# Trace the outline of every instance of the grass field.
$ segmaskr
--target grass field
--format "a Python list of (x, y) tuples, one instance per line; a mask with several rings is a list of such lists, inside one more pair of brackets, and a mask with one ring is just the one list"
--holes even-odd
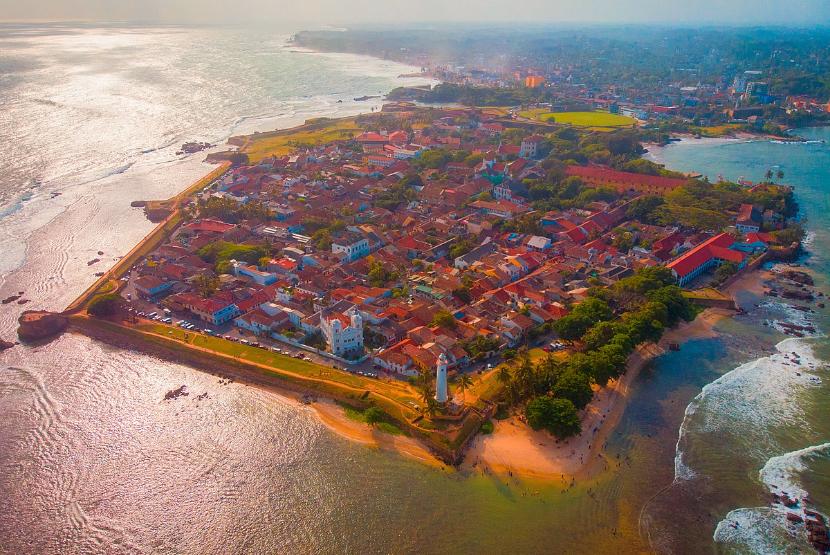
[(367, 409), (359, 410), (343, 403), (337, 403), (342, 407), (347, 418), (373, 426), (383, 432), (394, 435), (407, 435), (403, 430), (392, 422), (382, 421), (371, 424), (367, 421), (366, 414)]
[(254, 347), (203, 334), (186, 331), (180, 328), (158, 324), (140, 324), (138, 329), (170, 338), (188, 344), (230, 356), (242, 361), (248, 361), (292, 373), (305, 378), (320, 379), (335, 382), (349, 387), (378, 393), (410, 407), (412, 402), (419, 406), (420, 395), (408, 383), (397, 381), (384, 381), (363, 377), (327, 366), (297, 359), (268, 350)]
[(741, 130), (742, 126), (741, 124), (722, 124), (724, 125), (691, 128), (690, 131), (694, 133), (699, 133), (702, 137), (713, 138), (718, 138), (730, 136), (736, 132)]
[(321, 121), (308, 123), (303, 129), (287, 130), (251, 135), (247, 144), (241, 149), (248, 155), (250, 162), (257, 162), (272, 155), (283, 156), (289, 154), (293, 151), (296, 144), (316, 145), (351, 138), (363, 131), (355, 123), (354, 118)]
[(692, 300), (696, 299), (715, 300), (728, 300), (732, 298), (730, 296), (714, 288), (709, 287), (692, 291), (684, 291), (682, 295)]
[(629, 127), (633, 126), (636, 120), (630, 117), (602, 112), (550, 112), (544, 109), (534, 109), (518, 113), (520, 116), (525, 118), (543, 122), (552, 117), (556, 123), (571, 125), (577, 127), (590, 128), (596, 130), (602, 130)]

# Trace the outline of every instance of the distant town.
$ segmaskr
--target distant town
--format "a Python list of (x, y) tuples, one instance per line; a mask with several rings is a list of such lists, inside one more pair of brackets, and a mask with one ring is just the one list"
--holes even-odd
[(639, 28), (636, 32), (618, 28), (573, 30), (541, 27), (513, 31), (508, 28), (407, 30), (304, 31), (293, 38), (297, 45), (324, 51), (352, 52), (380, 56), (415, 65), (442, 83), (434, 87), (403, 88), (392, 91), (389, 98), (434, 103), (458, 103), (474, 106), (522, 106), (531, 118), (554, 121), (558, 112), (598, 110), (641, 120), (641, 128), (653, 130), (655, 139), (666, 141), (673, 132), (708, 137), (731, 136), (742, 132), (761, 133), (787, 138), (787, 129), (830, 122), (830, 85), (824, 77), (830, 69), (830, 37), (825, 30), (737, 29), (725, 32), (715, 29), (679, 29)]

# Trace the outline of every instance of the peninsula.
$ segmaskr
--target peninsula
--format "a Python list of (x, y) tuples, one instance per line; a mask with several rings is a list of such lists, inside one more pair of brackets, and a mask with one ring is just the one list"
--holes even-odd
[[(380, 442), (425, 459), (423, 446), (444, 463), (458, 466), (470, 450), (467, 466), (546, 477), (578, 474), (601, 450), (602, 438), (612, 429), (636, 372), (665, 349), (676, 347), (686, 333), (707, 333), (707, 324), (736, 307), (724, 289), (765, 260), (793, 257), (804, 232), (790, 220), (797, 211), (790, 187), (773, 183), (713, 183), (672, 172), (641, 158), (649, 133), (634, 119), (611, 119), (599, 112), (584, 126), (585, 115), (544, 122), (506, 108), (432, 108), (394, 101), (376, 113), (349, 118), (311, 120), (298, 128), (229, 139), (233, 150), (210, 158), (220, 163), (213, 172), (172, 199), (143, 206), (160, 224), (63, 312), (71, 331), (288, 393), (318, 408), (329, 425), (342, 414), (402, 440)], [(551, 444), (555, 459), (522, 464), (519, 436)], [(37, 314), (22, 318), (21, 338), (29, 339)], [(342, 410), (320, 399), (336, 400)]]

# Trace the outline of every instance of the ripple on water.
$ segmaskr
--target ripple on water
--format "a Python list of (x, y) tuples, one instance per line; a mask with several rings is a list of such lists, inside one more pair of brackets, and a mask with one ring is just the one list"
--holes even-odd
[(675, 481), (694, 479), (696, 473), (687, 460), (685, 450), (690, 435), (727, 434), (743, 448), (765, 460), (768, 450), (778, 448), (775, 431), (786, 426), (809, 429), (811, 424), (798, 400), (800, 391), (821, 385), (821, 378), (814, 372), (822, 363), (814, 357), (810, 343), (806, 339), (791, 338), (776, 344), (776, 353), (743, 364), (703, 387), (701, 391), (688, 405), (680, 428), (675, 457)]

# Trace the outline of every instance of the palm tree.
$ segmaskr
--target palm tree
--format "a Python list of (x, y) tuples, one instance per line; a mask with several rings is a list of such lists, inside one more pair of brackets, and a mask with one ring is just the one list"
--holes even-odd
[(534, 378), (535, 378), (533, 365), (527, 351), (523, 349), (520, 355), (520, 361), (515, 373), (515, 380), (520, 392), (526, 396), (531, 395), (533, 388)]
[(779, 168), (776, 173), (776, 176), (779, 181), (783, 180), (784, 176), (785, 175), (783, 170)]
[(765, 174), (766, 182), (770, 182), (772, 181), (773, 173), (772, 169), (768, 169)]
[(422, 401), (424, 402), (425, 406), (429, 407), (430, 401), (434, 401), (433, 395), (432, 376), (428, 369), (422, 368), (419, 374), (417, 382), (420, 392)]
[(511, 381), (512, 377), (508, 366), (503, 364), (498, 368), (496, 376), (497, 380), (503, 385), (507, 385)]
[(466, 402), (466, 390), (472, 386), (472, 381), (471, 377), (467, 374), (462, 374), (458, 376), (457, 386), (462, 395), (462, 402)]

